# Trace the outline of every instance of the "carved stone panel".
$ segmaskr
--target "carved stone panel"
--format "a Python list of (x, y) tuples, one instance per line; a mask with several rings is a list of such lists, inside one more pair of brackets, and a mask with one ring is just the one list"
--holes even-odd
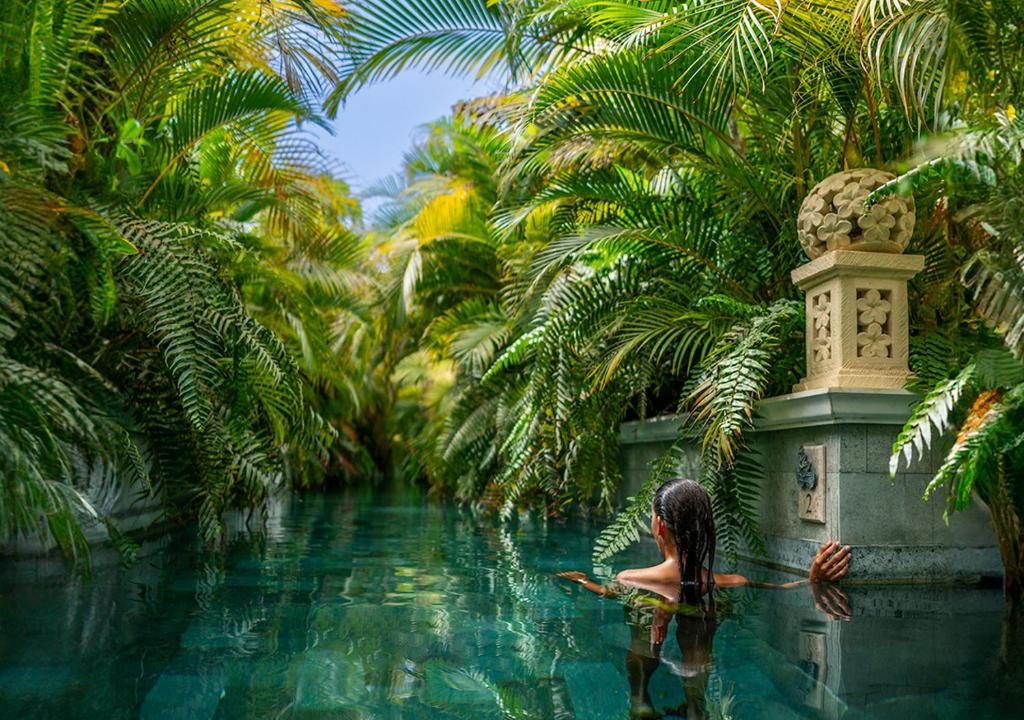
[(832, 338), (832, 303), (830, 291), (825, 291), (811, 297), (811, 319), (813, 356), (812, 361), (815, 366), (823, 365), (829, 363), (833, 359)]
[(864, 358), (891, 358), (893, 341), (891, 317), (893, 308), (891, 291), (885, 289), (868, 288), (857, 290), (857, 356)]
[(903, 388), (909, 377), (909, 321), (907, 303), (907, 280), (924, 266), (924, 257), (838, 250), (830, 252), (793, 271), (793, 279), (806, 294), (806, 350), (807, 376), (793, 389), (797, 392), (822, 388)]

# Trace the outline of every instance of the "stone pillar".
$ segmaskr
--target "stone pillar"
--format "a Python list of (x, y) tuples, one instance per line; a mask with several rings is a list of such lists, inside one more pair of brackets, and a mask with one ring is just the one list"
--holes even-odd
[(867, 195), (895, 177), (891, 174), (871, 169), (859, 169), (831, 175), (813, 189), (801, 207), (798, 222), (799, 239), (811, 262), (792, 271), (792, 281), (806, 293), (807, 323), (807, 377), (793, 388), (795, 392), (825, 388), (902, 389), (909, 378), (907, 281), (924, 267), (924, 256), (903, 255), (914, 228), (915, 212), (913, 197), (891, 196), (865, 209)]
[(910, 376), (908, 364), (908, 326), (907, 281), (924, 267), (924, 256), (838, 250), (827, 253), (792, 272), (793, 282), (806, 293), (807, 337), (807, 377), (793, 391), (829, 388), (899, 389), (904, 387)]
[(869, 168), (834, 174), (812, 189), (801, 207), (797, 226), (800, 242), (811, 261), (792, 272), (793, 282), (807, 294), (807, 377), (789, 394), (763, 400), (758, 407), (750, 446), (759, 453), (763, 470), (758, 519), (771, 565), (805, 573), (821, 542), (834, 538), (853, 549), (850, 578), (891, 582), (972, 582), (1001, 574), (1001, 561), (986, 509), (976, 503), (946, 525), (941, 501), (924, 502), (921, 498), (945, 455), (938, 442), (924, 457), (890, 477), (889, 464), (892, 446), (918, 398), (903, 388), (909, 378), (907, 281), (924, 267), (924, 257), (904, 255), (914, 228), (915, 212), (913, 197), (886, 196), (867, 208), (867, 196), (894, 177)]

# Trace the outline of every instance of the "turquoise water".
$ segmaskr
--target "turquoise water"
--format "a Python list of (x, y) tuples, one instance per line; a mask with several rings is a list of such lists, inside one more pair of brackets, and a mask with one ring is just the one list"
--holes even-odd
[[(200, 552), (178, 539), (127, 569), (98, 569), (91, 580), (73, 581), (6, 569), (0, 589), (0, 718), (546, 718), (592, 720), (627, 718), (632, 711), (668, 717), (797, 718), (1019, 718), (1023, 699), (1019, 644), (1006, 638), (999, 592), (925, 588), (849, 588), (850, 622), (833, 622), (815, 610), (809, 590), (719, 592), (717, 624), (686, 621), (671, 629), (659, 657), (650, 652), (648, 610), (625, 610), (620, 601), (599, 598), (551, 577), (557, 570), (586, 568), (596, 527), (577, 523), (519, 524), (513, 529), (406, 496), (362, 495), (294, 498), (273, 511), (263, 532), (234, 531), (224, 556)], [(652, 547), (638, 547), (617, 566), (651, 560)]]

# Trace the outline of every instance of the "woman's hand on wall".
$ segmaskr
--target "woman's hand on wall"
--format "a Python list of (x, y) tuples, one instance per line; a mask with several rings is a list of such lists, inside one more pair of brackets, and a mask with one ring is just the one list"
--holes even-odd
[(852, 556), (849, 546), (840, 546), (838, 541), (832, 540), (821, 545), (818, 552), (811, 565), (809, 573), (809, 579), (811, 583), (826, 582), (836, 582), (845, 576)]

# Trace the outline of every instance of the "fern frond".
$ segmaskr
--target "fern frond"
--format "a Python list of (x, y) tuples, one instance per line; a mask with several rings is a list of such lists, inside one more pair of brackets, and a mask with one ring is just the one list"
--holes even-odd
[(933, 443), (943, 436), (952, 427), (952, 416), (974, 377), (976, 372), (975, 364), (970, 364), (954, 378), (939, 384), (916, 405), (910, 418), (895, 440), (889, 465), (891, 475), (895, 476), (900, 467), (901, 459), (909, 468), (913, 463), (916, 455), (917, 459), (923, 459)]
[(692, 438), (684, 435), (676, 440), (660, 457), (653, 461), (647, 477), (635, 495), (628, 498), (625, 507), (617, 513), (615, 519), (601, 531), (594, 543), (592, 554), (592, 559), (595, 564), (600, 564), (640, 540), (642, 532), (649, 527), (649, 518), (655, 493), (658, 487), (684, 470), (693, 472), (692, 445)]
[(973, 297), (979, 312), (1003, 334), (1004, 341), (1018, 359), (1024, 359), (1024, 249), (1020, 245), (1001, 259), (994, 252), (980, 251), (963, 269), (964, 284), (973, 289)]
[(703, 448), (714, 456), (719, 464), (730, 465), (736, 453), (737, 443), (743, 432), (751, 427), (754, 407), (770, 386), (777, 370), (775, 352), (786, 347), (786, 340), (799, 332), (803, 314), (803, 305), (785, 299), (770, 306), (762, 316), (738, 324), (719, 341), (719, 346), (706, 357), (697, 373), (694, 387), (685, 401), (693, 407), (692, 426), (703, 431)]

